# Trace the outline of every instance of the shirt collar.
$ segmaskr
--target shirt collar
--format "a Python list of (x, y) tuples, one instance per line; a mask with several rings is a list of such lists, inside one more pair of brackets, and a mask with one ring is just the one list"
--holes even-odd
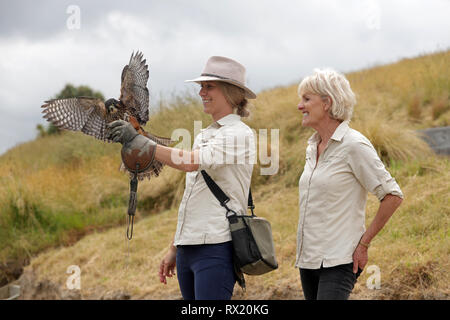
[(315, 132), (308, 140), (308, 144), (311, 145), (316, 145), (318, 144), (320, 140), (320, 136), (319, 136), (318, 132)]
[(214, 122), (213, 122), (206, 128), (201, 129), (201, 131), (203, 131), (213, 128), (217, 129), (221, 127), (221, 126), (228, 125), (238, 122), (241, 118), (239, 115), (235, 114), (230, 114), (226, 116), (225, 116), (218, 120)]
[(338, 141), (342, 141), (343, 138), (346, 133), (348, 132), (349, 128), (349, 121), (343, 121), (336, 129), (331, 138), (333, 140)]
[(219, 125), (223, 126), (224, 125), (230, 125), (235, 123), (239, 121), (240, 121), (241, 117), (239, 115), (235, 114), (229, 114), (216, 121)]

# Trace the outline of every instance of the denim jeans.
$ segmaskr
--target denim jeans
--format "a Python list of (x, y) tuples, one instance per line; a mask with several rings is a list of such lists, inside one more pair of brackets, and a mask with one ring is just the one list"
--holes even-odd
[(351, 263), (325, 268), (322, 265), (320, 269), (306, 269), (300, 268), (300, 277), (304, 294), (306, 300), (347, 300), (354, 287), (354, 285), (362, 271), (359, 267), (357, 274), (353, 273), (353, 262)]
[(179, 285), (184, 300), (230, 300), (234, 289), (235, 279), (233, 260), (232, 241), (226, 243), (195, 245), (185, 245), (177, 246), (176, 268)]

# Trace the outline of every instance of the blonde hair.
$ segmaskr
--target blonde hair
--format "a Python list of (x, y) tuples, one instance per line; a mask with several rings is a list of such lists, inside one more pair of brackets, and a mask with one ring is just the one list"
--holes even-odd
[(329, 111), (330, 116), (335, 119), (341, 121), (350, 120), (352, 116), (354, 106), (356, 103), (356, 97), (352, 90), (348, 81), (345, 76), (331, 69), (315, 69), (313, 74), (303, 79), (299, 85), (298, 90), (299, 97), (301, 97), (306, 93), (310, 93), (318, 95), (325, 99), (328, 97), (331, 99), (331, 107)]
[(230, 105), (235, 109), (237, 114), (242, 117), (248, 117), (250, 113), (247, 107), (248, 101), (245, 97), (245, 90), (232, 84), (220, 81), (216, 81), (217, 84), (221, 90), (225, 98)]

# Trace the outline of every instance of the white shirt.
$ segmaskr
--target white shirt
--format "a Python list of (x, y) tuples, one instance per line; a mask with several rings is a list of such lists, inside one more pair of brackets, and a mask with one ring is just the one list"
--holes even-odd
[(194, 141), (193, 150), (199, 149), (199, 170), (186, 173), (186, 182), (185, 191), (179, 208), (177, 228), (174, 240), (174, 245), (187, 245), (221, 243), (232, 240), (225, 209), (209, 189), (200, 171), (204, 169), (231, 200), (226, 205), (236, 212), (242, 214), (246, 213), (248, 201), (248, 196), (256, 150), (253, 131), (241, 121), (239, 116), (235, 114), (229, 114), (201, 131)]
[(375, 194), (380, 201), (389, 193), (403, 198), (403, 194), (395, 180), (386, 169), (369, 140), (356, 130), (349, 128), (348, 122), (344, 121), (338, 126), (318, 160), (316, 166), (317, 152), (317, 146), (320, 141), (320, 136), (316, 132), (308, 141), (304, 170), (299, 180), (299, 218), (297, 238), (297, 248), (296, 267), (311, 269), (318, 269), (322, 266), (329, 267), (353, 262), (352, 256), (365, 230), (365, 210), (368, 192)]

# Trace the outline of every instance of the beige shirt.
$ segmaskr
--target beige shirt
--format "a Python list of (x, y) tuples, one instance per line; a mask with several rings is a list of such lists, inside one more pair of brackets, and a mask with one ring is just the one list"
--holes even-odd
[(186, 182), (185, 191), (179, 208), (177, 228), (174, 240), (174, 245), (187, 245), (221, 243), (231, 240), (229, 225), (226, 215), (226, 209), (222, 207), (208, 187), (200, 171), (204, 169), (231, 200), (226, 205), (236, 212), (242, 214), (246, 212), (250, 184), (253, 167), (255, 160), (256, 150), (253, 132), (248, 126), (241, 121), (239, 116), (235, 114), (230, 114), (213, 123), (205, 129), (201, 130), (200, 134), (196, 137), (193, 146), (193, 150), (199, 149), (199, 170), (186, 173)]
[(295, 266), (308, 269), (318, 269), (322, 266), (329, 267), (353, 262), (352, 256), (365, 230), (365, 210), (368, 192), (374, 193), (380, 201), (389, 193), (403, 198), (403, 194), (395, 180), (386, 169), (369, 140), (357, 131), (350, 128), (345, 120), (337, 128), (317, 161), (317, 146), (320, 141), (320, 136), (316, 132), (308, 141), (304, 170), (299, 180), (299, 218), (297, 238), (297, 253)]

